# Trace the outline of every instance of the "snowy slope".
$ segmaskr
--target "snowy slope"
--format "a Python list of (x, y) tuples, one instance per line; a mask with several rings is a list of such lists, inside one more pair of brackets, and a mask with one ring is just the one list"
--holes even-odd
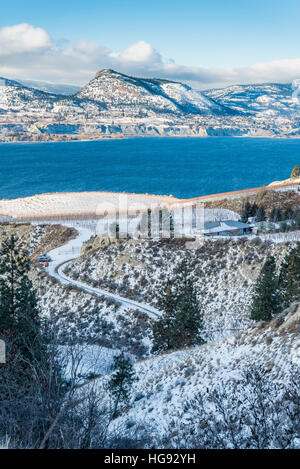
[(203, 94), (212, 99), (225, 106), (229, 106), (237, 111), (259, 116), (272, 116), (291, 117), (293, 113), (299, 113), (300, 109), (300, 103), (293, 100), (293, 90), (291, 84), (277, 84), (269, 83), (258, 85), (236, 85), (221, 89), (214, 89), (203, 92)]
[(220, 105), (216, 104), (210, 99), (193, 90), (188, 86), (183, 84), (165, 80), (136, 78), (125, 75), (108, 69), (97, 73), (96, 77), (79, 92), (76, 96), (81, 99), (83, 98), (93, 100), (105, 104), (108, 108), (117, 107), (121, 109), (136, 109), (136, 112), (145, 112), (147, 111), (191, 114), (225, 114), (231, 111)]
[(249, 316), (249, 309), (253, 292), (253, 286), (263, 262), (268, 254), (274, 255), (280, 264), (282, 258), (287, 252), (292, 244), (287, 242), (274, 243), (258, 239), (246, 240), (222, 240), (208, 241), (196, 250), (186, 249), (183, 240), (110, 240), (105, 243), (103, 238), (95, 237), (87, 244), (85, 254), (67, 266), (65, 270), (66, 274), (74, 279), (83, 281), (89, 285), (95, 284), (104, 290), (108, 290), (118, 295), (157, 307), (157, 293), (161, 291), (166, 281), (172, 279), (176, 275), (176, 271), (183, 260), (187, 260), (190, 267), (190, 274), (195, 283), (204, 314), (204, 332), (206, 340), (211, 340), (230, 335), (236, 330), (243, 329), (252, 325)]
[(57, 99), (56, 95), (47, 93), (31, 88), (25, 86), (15, 81), (5, 79), (0, 77), (0, 106), (3, 110), (16, 111), (26, 110), (26, 108), (30, 107), (37, 110), (40, 106), (41, 107), (48, 109), (52, 108), (54, 100)]
[[(127, 411), (112, 423), (117, 428), (131, 429), (132, 434), (138, 433), (139, 426), (144, 426), (151, 435), (152, 441), (160, 447), (191, 448), (281, 448), (300, 448), (299, 417), (299, 394), (297, 388), (297, 381), (300, 369), (300, 305), (298, 304), (265, 327), (238, 334), (222, 340), (202, 346), (162, 355), (136, 363), (135, 368), (139, 380), (133, 384), (131, 403)], [(102, 378), (96, 382), (102, 391), (107, 378)]]

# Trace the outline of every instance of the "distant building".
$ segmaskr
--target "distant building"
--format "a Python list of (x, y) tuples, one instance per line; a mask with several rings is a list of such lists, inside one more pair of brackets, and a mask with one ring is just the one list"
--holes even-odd
[(251, 233), (252, 229), (252, 225), (251, 225), (237, 221), (229, 220), (224, 221), (210, 222), (204, 223), (204, 236), (238, 236), (246, 234)]

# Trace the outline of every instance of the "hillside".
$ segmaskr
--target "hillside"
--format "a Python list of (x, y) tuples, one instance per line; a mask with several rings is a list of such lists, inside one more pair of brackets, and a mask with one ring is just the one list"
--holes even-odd
[[(242, 87), (237, 86), (224, 89), (201, 92), (194, 90), (186, 84), (168, 80), (131, 77), (106, 68), (97, 73), (95, 77), (78, 92), (72, 95), (68, 89), (23, 81), (22, 83), (0, 78), (0, 141), (45, 141), (92, 140), (133, 136), (242, 136), (255, 137), (298, 136), (300, 131), (296, 104), (292, 100), (291, 85), (257, 85)], [(62, 88), (62, 94), (56, 94), (47, 90), (59, 91)]]
[(253, 291), (253, 286), (261, 266), (268, 255), (274, 255), (279, 265), (285, 255), (294, 243), (281, 242), (277, 244), (257, 238), (250, 240), (232, 240), (206, 241), (204, 245), (196, 250), (186, 249), (184, 240), (163, 240), (159, 241), (149, 240), (113, 240), (109, 241), (99, 238), (94, 238), (84, 246), (84, 255), (66, 267), (65, 272), (73, 278), (135, 300), (141, 301), (157, 307), (157, 296), (168, 279), (172, 281), (182, 261), (187, 259), (191, 276), (194, 280), (200, 302), (203, 308), (205, 325), (205, 339), (211, 340), (230, 335), (236, 330), (247, 328), (251, 326), (249, 318), (249, 309)]
[[(296, 304), (269, 324), (233, 335), (229, 338), (191, 349), (166, 354), (137, 363), (135, 369), (139, 379), (133, 386), (131, 402), (126, 412), (115, 420), (111, 425), (136, 443), (141, 438), (161, 448), (300, 448), (299, 424), (300, 420), (300, 405), (298, 383), (300, 360), (300, 342), (299, 338), (300, 318), (300, 305)], [(105, 394), (105, 378), (96, 381), (100, 393)]]
[(273, 116), (294, 118), (299, 116), (299, 103), (293, 99), (293, 90), (291, 84), (285, 84), (268, 83), (259, 85), (238, 85), (232, 86), (222, 89), (216, 89), (204, 91), (203, 94), (219, 103), (225, 106), (229, 106), (236, 111), (259, 117)]
[(87, 99), (104, 104), (107, 109), (112, 111), (116, 109), (120, 112), (122, 111), (128, 115), (132, 114), (148, 116), (167, 113), (172, 114), (212, 114), (233, 114), (230, 109), (216, 103), (212, 100), (193, 90), (188, 86), (183, 84), (165, 80), (135, 78), (110, 70), (103, 70), (96, 74), (95, 78), (82, 89), (76, 96), (78, 99)]
[[(81, 222), (68, 227), (59, 225), (2, 224), (0, 228), (0, 239), (13, 234), (20, 236), (33, 262), (30, 274), (37, 294), (41, 317), (48, 318), (61, 354), (61, 362), (67, 364), (65, 372), (70, 380), (71, 365), (78, 362), (76, 400), (78, 394), (84, 396), (78, 410), (83, 416), (97, 402), (96, 412), (101, 418), (92, 430), (93, 444), (99, 447), (98, 439), (111, 412), (112, 398), (107, 386), (114, 356), (123, 351), (132, 360), (137, 379), (131, 387), (129, 403), (108, 421), (108, 444), (113, 448), (300, 448), (300, 401), (298, 380), (300, 361), (300, 303), (295, 301), (268, 323), (250, 321), (249, 314), (254, 285), (261, 267), (268, 255), (274, 255), (279, 270), (285, 256), (296, 243), (292, 237), (290, 241), (272, 236), (266, 241), (263, 236), (255, 238), (209, 240), (196, 249), (187, 249), (184, 239), (168, 240), (147, 240), (137, 239), (113, 240), (94, 236), (83, 245), (79, 258), (67, 264), (64, 270), (69, 277), (81, 282), (76, 285), (67, 285), (48, 275), (51, 271), (36, 262), (36, 255), (71, 242), (81, 229)], [(152, 325), (156, 319), (134, 308), (126, 307), (118, 300), (85, 292), (84, 287), (89, 285), (150, 305), (157, 305), (156, 299), (166, 280), (172, 281), (183, 259), (187, 261), (190, 277), (194, 283), (204, 316), (204, 328), (201, 334), (206, 344), (158, 355), (152, 355)], [(76, 254), (69, 247), (66, 251), (69, 259)]]

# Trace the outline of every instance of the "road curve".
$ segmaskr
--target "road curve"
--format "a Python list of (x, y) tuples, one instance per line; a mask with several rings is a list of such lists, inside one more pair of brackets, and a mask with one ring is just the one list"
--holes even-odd
[(48, 255), (51, 257), (52, 261), (45, 269), (48, 274), (56, 278), (61, 284), (75, 286), (84, 292), (100, 297), (110, 298), (119, 302), (121, 305), (130, 307), (141, 311), (147, 314), (152, 318), (156, 318), (160, 316), (160, 312), (152, 306), (123, 297), (98, 288), (92, 287), (83, 282), (73, 279), (65, 274), (63, 271), (66, 266), (74, 260), (78, 258), (80, 255), (82, 244), (89, 239), (94, 234), (90, 229), (76, 225), (78, 233), (77, 237), (67, 242), (66, 244), (48, 252)]

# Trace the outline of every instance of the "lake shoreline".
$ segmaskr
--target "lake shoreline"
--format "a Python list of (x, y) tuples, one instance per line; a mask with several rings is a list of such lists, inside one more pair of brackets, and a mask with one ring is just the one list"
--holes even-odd
[(144, 194), (134, 193), (103, 191), (61, 192), (41, 194), (22, 198), (10, 199), (0, 199), (0, 216), (5, 217), (11, 217), (19, 221), (26, 220), (75, 219), (95, 219), (103, 217), (107, 213), (125, 213), (129, 214), (134, 212), (165, 207), (169, 209), (180, 206), (191, 206), (194, 204), (203, 204), (211, 202), (216, 202), (224, 200), (237, 198), (246, 200), (249, 197), (264, 191), (299, 191), (300, 183), (300, 178), (273, 182), (266, 186), (201, 196), (187, 199), (180, 199), (170, 195)]
[(92, 139), (87, 139), (51, 140), (22, 140), (10, 141), (0, 140), (0, 145), (5, 144), (9, 145), (14, 144), (18, 145), (21, 144), (34, 144), (73, 143), (92, 143), (106, 141), (126, 140), (141, 139), (163, 139), (167, 140), (172, 139), (183, 139), (216, 140), (226, 138), (231, 139), (253, 139), (262, 140), (266, 139), (271, 140), (299, 140), (300, 136), (277, 136), (255, 135), (241, 135), (216, 136), (188, 135), (133, 135), (127, 136), (121, 135), (123, 136), (104, 137)]

